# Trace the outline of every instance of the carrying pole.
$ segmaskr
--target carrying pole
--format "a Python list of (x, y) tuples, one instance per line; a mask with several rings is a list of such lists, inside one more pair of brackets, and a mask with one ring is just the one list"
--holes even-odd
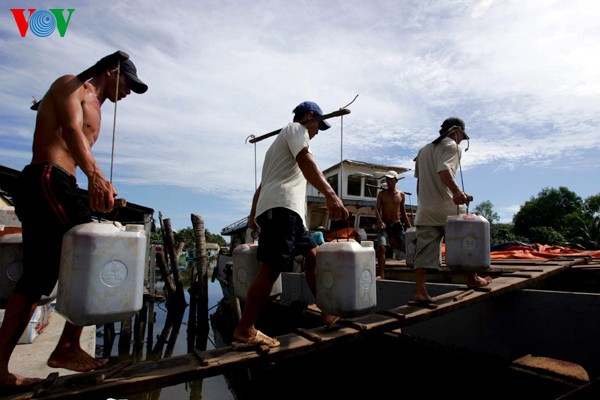
[[(323, 120), (348, 114), (352, 111), (344, 108), (325, 115), (314, 117), (302, 123), (305, 125), (321, 121)], [(247, 142), (251, 143), (255, 143), (270, 137), (278, 134), (282, 129), (282, 128), (275, 130), (266, 134), (256, 137), (252, 138)]]

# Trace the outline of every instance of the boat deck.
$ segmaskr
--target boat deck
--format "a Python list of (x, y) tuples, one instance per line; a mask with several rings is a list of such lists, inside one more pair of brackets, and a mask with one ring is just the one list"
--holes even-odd
[[(407, 301), (399, 306), (377, 310), (372, 313), (352, 318), (340, 319), (334, 327), (321, 327), (310, 329), (299, 328), (294, 331), (277, 337), (281, 343), (280, 347), (270, 349), (260, 348), (239, 350), (230, 346), (158, 360), (133, 363), (121, 363), (102, 370), (59, 377), (49, 376), (44, 383), (30, 392), (4, 397), (11, 400), (36, 398), (53, 399), (105, 399), (111, 397), (144, 392), (225, 373), (237, 369), (289, 360), (335, 346), (363, 340), (385, 334), (401, 334), (401, 329), (488, 301), (508, 293), (533, 287), (543, 281), (573, 268), (600, 268), (600, 260), (583, 257), (570, 258), (566, 257), (549, 261), (505, 260), (494, 262), (489, 274), (495, 278), (487, 288), (471, 289), (443, 272), (437, 276), (433, 274), (428, 277), (428, 282), (438, 281), (448, 283), (444, 291), (435, 298), (435, 304), (422, 305)], [(395, 266), (393, 262), (386, 271), (386, 278), (410, 280), (412, 272), (400, 262)]]

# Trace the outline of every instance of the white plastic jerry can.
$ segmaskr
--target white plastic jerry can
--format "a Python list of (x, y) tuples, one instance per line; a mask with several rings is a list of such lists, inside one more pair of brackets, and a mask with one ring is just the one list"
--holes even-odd
[(82, 326), (121, 321), (131, 318), (143, 306), (143, 292), (145, 259), (147, 238), (143, 225), (132, 224), (122, 227), (119, 223), (107, 222), (91, 222), (73, 227), (64, 235), (63, 242), (57, 295), (56, 310), (73, 324)]
[(482, 216), (471, 214), (462, 214), (464, 215), (451, 216), (447, 217), (445, 236), (446, 246), (446, 265), (451, 269), (458, 272), (481, 272), (485, 271), (491, 267), (490, 246), (490, 229), (489, 222)]
[[(17, 283), (24, 273), (23, 256), (23, 241), (21, 233), (13, 233), (0, 236), (0, 303), (5, 304), (7, 303)], [(48, 295), (42, 295), (37, 305), (43, 305), (48, 303), (56, 298), (57, 288), (58, 282), (52, 292)]]
[(23, 252), (22, 233), (13, 233), (0, 236), (0, 302), (6, 303), (13, 291), (17, 281), (19, 280), (23, 273), (23, 265), (22, 261), (23, 257)]
[[(235, 295), (241, 300), (245, 301), (247, 297), (247, 293), (249, 288), (260, 271), (260, 265), (257, 259), (258, 244), (254, 243), (239, 244), (234, 250), (232, 255), (233, 259), (233, 270), (232, 270)], [(280, 275), (275, 282), (271, 292), (271, 296), (276, 296), (282, 293), (282, 280)]]
[(372, 246), (362, 246), (354, 240), (340, 239), (324, 243), (317, 249), (316, 272), (317, 277), (316, 294), (317, 306), (324, 312), (331, 315), (346, 317), (354, 316), (366, 313), (376, 308), (376, 262), (375, 251)]

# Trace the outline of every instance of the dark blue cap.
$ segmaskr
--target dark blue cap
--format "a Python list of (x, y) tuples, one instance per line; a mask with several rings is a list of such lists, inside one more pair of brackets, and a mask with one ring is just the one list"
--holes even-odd
[[(304, 101), (297, 106), (293, 111), (294, 114), (300, 114), (302, 115), (308, 112), (312, 112), (318, 116), (324, 115), (320, 107), (315, 103), (311, 101)], [(319, 124), (319, 130), (323, 131), (328, 129), (332, 126), (324, 120), (321, 120)]]
[(121, 71), (126, 77), (128, 84), (129, 88), (136, 93), (140, 94), (147, 92), (148, 86), (142, 81), (141, 81), (137, 75), (137, 70), (134, 64), (129, 58), (125, 60), (120, 63)]
[(459, 127), (462, 131), (465, 139), (470, 141), (470, 137), (467, 134), (465, 130), (465, 124), (463, 120), (457, 117), (450, 117), (444, 120), (439, 131), (440, 136), (431, 143), (437, 144), (450, 133), (453, 127)]

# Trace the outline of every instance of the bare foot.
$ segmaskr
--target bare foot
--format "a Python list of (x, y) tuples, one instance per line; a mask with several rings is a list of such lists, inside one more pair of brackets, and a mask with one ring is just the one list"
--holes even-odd
[(83, 350), (79, 349), (68, 353), (60, 353), (56, 351), (53, 352), (47, 362), (48, 366), (55, 368), (62, 368), (80, 372), (87, 372), (102, 367), (108, 363), (108, 359), (97, 359), (91, 356)]
[(417, 284), (415, 288), (415, 295), (413, 299), (413, 301), (421, 303), (429, 303), (434, 301), (432, 297), (429, 295), (425, 285), (421, 283), (421, 285)]
[(429, 303), (434, 302), (433, 298), (427, 294), (415, 294), (414, 298), (412, 299), (416, 302), (423, 303)]
[(322, 321), (325, 326), (330, 327), (334, 325), (340, 318), (340, 317), (332, 315), (322, 314)]
[(473, 289), (487, 286), (491, 283), (493, 279), (492, 278), (488, 276), (483, 278), (478, 276), (476, 273), (473, 277), (468, 277), (467, 282), (467, 287)]
[(38, 384), (44, 380), (40, 378), (30, 378), (15, 374), (9, 373), (1, 377), (0, 378), (0, 388), (26, 388)]
[(255, 329), (252, 331), (244, 332), (238, 331), (236, 328), (233, 335), (233, 339), (236, 341), (242, 342), (246, 342), (253, 338), (257, 335), (257, 330)]

